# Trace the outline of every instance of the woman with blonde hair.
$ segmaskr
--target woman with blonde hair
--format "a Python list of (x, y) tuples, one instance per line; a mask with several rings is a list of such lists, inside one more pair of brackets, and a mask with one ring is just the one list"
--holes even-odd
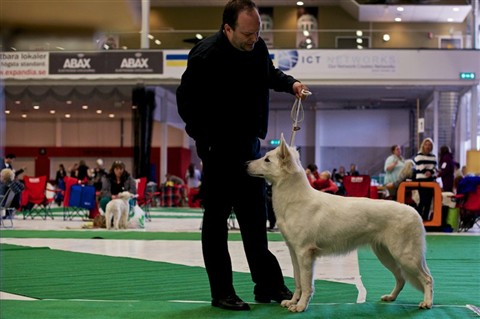
[[(435, 181), (436, 175), (436, 168), (437, 164), (436, 157), (432, 152), (433, 148), (433, 140), (430, 138), (425, 138), (421, 144), (418, 152), (414, 158), (415, 167), (414, 172), (414, 181), (429, 182)], [(420, 200), (417, 209), (423, 220), (428, 220), (430, 212), (430, 209), (433, 197), (433, 188), (420, 188), (418, 189)]]

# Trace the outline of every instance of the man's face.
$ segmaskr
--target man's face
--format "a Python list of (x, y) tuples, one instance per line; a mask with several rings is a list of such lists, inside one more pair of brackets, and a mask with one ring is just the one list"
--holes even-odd
[(248, 11), (242, 11), (239, 13), (235, 30), (233, 29), (227, 23), (224, 27), (226, 35), (232, 45), (237, 49), (241, 51), (252, 51), (256, 42), (258, 41), (261, 24), (260, 17), (258, 11), (254, 10)]

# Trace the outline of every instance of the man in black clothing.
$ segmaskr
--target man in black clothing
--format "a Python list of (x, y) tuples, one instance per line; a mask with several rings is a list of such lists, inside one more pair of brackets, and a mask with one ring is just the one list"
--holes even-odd
[(255, 284), (254, 293), (256, 302), (268, 303), (272, 301), (280, 302), (285, 299), (291, 299), (292, 294), (285, 285), (281, 269), (275, 256), (269, 251), (266, 233), (266, 188), (264, 179), (251, 177), (246, 173), (245, 162), (260, 157), (260, 138), (264, 139), (267, 133), (270, 89), (286, 92), (302, 98), (302, 90), (309, 90), (306, 86), (273, 66), (266, 44), (259, 36), (261, 24), (259, 13), (255, 3), (249, 0), (230, 0), (225, 7), (221, 30), (197, 44), (190, 52), (187, 67), (177, 91), (178, 112), (186, 124), (186, 131), (195, 141), (198, 154), (203, 164), (203, 178), (201, 188), (202, 203), (205, 210), (202, 227), (202, 251), (211, 289), (212, 306), (233, 310), (250, 310), (249, 305), (238, 297), (233, 286), (231, 261), (227, 245), (228, 237), (227, 220), (233, 209), (237, 217), (252, 278)]

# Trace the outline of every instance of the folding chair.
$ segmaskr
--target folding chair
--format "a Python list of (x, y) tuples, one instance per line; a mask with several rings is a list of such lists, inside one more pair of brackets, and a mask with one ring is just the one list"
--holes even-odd
[(154, 206), (152, 205), (161, 193), (156, 191), (152, 192), (147, 191), (147, 179), (146, 177), (142, 177), (138, 179), (136, 179), (137, 187), (137, 193), (138, 197), (136, 199), (138, 205), (144, 210), (146, 219), (150, 221), (151, 221), (150, 207)]
[(49, 216), (54, 219), (53, 215), (50, 208), (51, 201), (46, 197), (46, 192), (47, 176), (42, 176), (38, 177), (24, 176), (24, 181), (25, 189), (22, 194), (22, 200), (21, 202), (23, 217), (25, 219), (29, 216), (33, 219), (36, 215), (41, 215), (44, 220)]
[[(457, 206), (460, 210), (460, 219), (458, 229), (459, 232), (463, 231), (465, 232), (472, 228), (475, 224), (480, 227), (480, 184), (476, 184), (480, 181), (477, 176), (472, 178), (468, 177), (464, 177), (460, 183), (457, 191), (461, 192), (454, 196)], [(469, 182), (472, 185), (468, 185)], [(462, 187), (465, 185), (466, 187)]]
[(349, 176), (344, 176), (343, 183), (347, 197), (370, 197), (370, 183), (371, 183), (369, 175), (365, 175), (353, 176), (347, 175)]
[[(16, 211), (15, 207), (12, 207), (12, 203), (16, 195), (14, 191), (10, 188), (9, 188), (5, 194), (6, 195), (0, 195), (0, 226), (6, 228), (13, 228), (13, 221), (15, 217), (15, 213)], [(10, 224), (10, 226), (6, 226), (8, 220)]]
[(71, 220), (77, 215), (83, 219), (88, 219), (90, 216), (90, 211), (96, 208), (96, 191), (93, 185), (75, 184), (70, 186), (70, 190), (68, 204), (67, 217)]

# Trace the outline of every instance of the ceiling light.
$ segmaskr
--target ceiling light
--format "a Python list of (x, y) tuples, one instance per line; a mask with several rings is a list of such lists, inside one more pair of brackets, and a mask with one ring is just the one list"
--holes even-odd
[(310, 38), (308, 38), (304, 41), (308, 44), (311, 44), (312, 43), (312, 39)]
[(23, 118), (27, 118), (27, 114), (24, 113), (20, 116)]
[(149, 39), (153, 40), (154, 38), (154, 36), (150, 34), (148, 36)]
[(304, 4), (304, 2), (302, 1), (298, 1), (296, 2), (297, 6), (303, 6)]
[(356, 32), (356, 36), (359, 37), (363, 36), (363, 32), (361, 30), (357, 30)]
[(306, 48), (309, 49), (313, 48), (313, 44), (307, 44)]
[(303, 35), (306, 37), (308, 37), (310, 34), (308, 30), (303, 30)]
[(356, 43), (361, 44), (363, 43), (363, 39), (361, 38), (357, 38), (356, 41)]
[(40, 109), (40, 106), (37, 104), (33, 106), (33, 109), (37, 110)]
[(199, 33), (198, 32), (195, 36), (195, 38), (199, 39), (197, 40), (202, 40), (203, 39), (203, 35), (202, 35)]
[(17, 105), (21, 104), (21, 101), (17, 100), (15, 102), (16, 106)]
[(65, 113), (65, 118), (71, 118), (71, 114), (67, 113), (66, 115)]
[(154, 41), (156, 43), (154, 44), (161, 45), (161, 41), (157, 39)]
[(363, 49), (363, 46), (361, 45), (357, 45), (357, 49)]
[(5, 114), (10, 114), (10, 110), (8, 109), (6, 109), (5, 112)]
[(55, 114), (56, 112), (56, 111), (52, 109), (52, 110), (49, 111), (50, 114)]
[(449, 18), (448, 17), (447, 22), (453, 22), (454, 21), (453, 18)]
[(384, 34), (382, 38), (384, 42), (388, 42), (390, 39), (390, 35), (388, 34)]
[(404, 11), (404, 8), (402, 7), (397, 7), (397, 11), (402, 12)]
[(70, 100), (68, 100), (67, 99), (66, 104), (71, 105), (72, 103), (72, 101)]
[(99, 109), (97, 110), (96, 111), (97, 114), (102, 114), (102, 110)]
[(115, 115), (111, 113), (112, 114), (107, 115), (110, 117), (108, 118), (114, 118), (115, 116)]
[(88, 109), (88, 105), (82, 105), (82, 109), (87, 110)]
[(396, 22), (400, 22), (403, 20), (399, 17), (398, 17), (396, 18), (395, 19)]
[(457, 7), (454, 7), (452, 10), (455, 12), (457, 12), (461, 10)]

